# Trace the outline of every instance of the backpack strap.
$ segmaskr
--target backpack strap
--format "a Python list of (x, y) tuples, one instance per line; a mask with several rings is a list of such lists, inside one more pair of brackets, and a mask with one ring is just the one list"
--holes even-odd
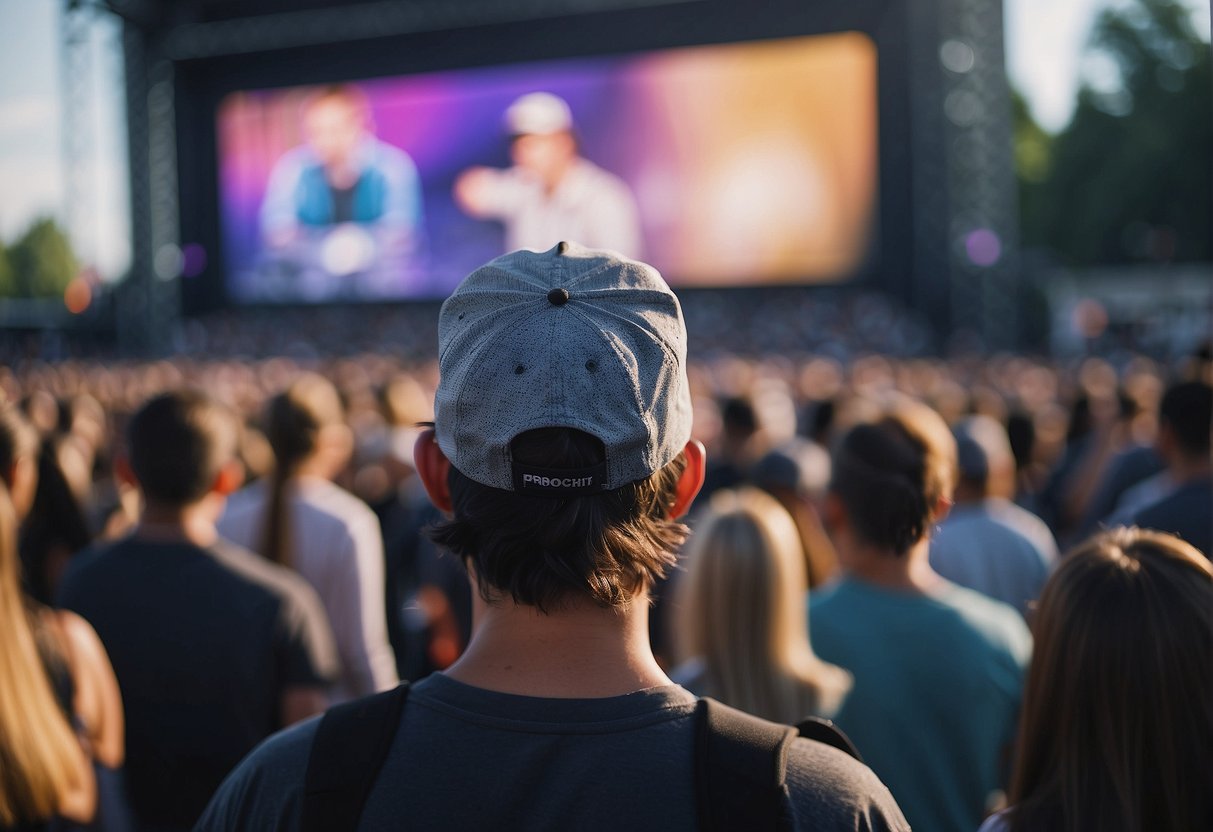
[(695, 776), (698, 828), (702, 830), (776, 830), (780, 828), (788, 748), (797, 735), (796, 729), (757, 718), (706, 697), (699, 700), (696, 713)]
[(859, 762), (864, 762), (858, 750), (848, 736), (831, 721), (826, 719), (815, 717), (808, 717), (796, 726), (800, 737), (817, 741), (841, 750)]
[(355, 829), (372, 786), (391, 746), (410, 689), (406, 681), (394, 689), (331, 707), (320, 721), (309, 755), (301, 815), (303, 832)]

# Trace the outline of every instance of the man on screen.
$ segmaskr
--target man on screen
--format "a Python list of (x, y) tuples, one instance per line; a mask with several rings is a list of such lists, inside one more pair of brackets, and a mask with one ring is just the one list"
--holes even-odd
[(401, 271), (415, 255), (422, 237), (423, 211), (418, 170), (407, 153), (374, 137), (370, 106), (364, 94), (355, 87), (338, 85), (325, 88), (305, 104), (302, 127), (307, 143), (288, 152), (273, 167), (260, 215), (262, 234), (270, 260), (289, 263), (312, 279), (297, 291), (326, 293), (332, 277), (344, 278), (369, 272)]
[(475, 218), (500, 220), (505, 226), (505, 248), (509, 251), (523, 249), (543, 252), (562, 240), (578, 240), (589, 248), (610, 249), (634, 258), (643, 255), (636, 203), (626, 182), (580, 156), (569, 105), (561, 98), (546, 92), (532, 92), (517, 99), (505, 112), (504, 125), (511, 139), (510, 153), (515, 166), (504, 170), (476, 166), (463, 172), (455, 182), (454, 196), (461, 209)]

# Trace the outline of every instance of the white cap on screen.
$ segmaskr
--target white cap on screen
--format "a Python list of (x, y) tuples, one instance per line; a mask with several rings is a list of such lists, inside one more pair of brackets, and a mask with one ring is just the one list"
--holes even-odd
[(511, 135), (550, 134), (563, 132), (571, 129), (573, 125), (571, 110), (563, 99), (553, 94), (545, 92), (534, 92), (522, 96), (513, 102), (506, 112), (503, 120), (506, 131)]

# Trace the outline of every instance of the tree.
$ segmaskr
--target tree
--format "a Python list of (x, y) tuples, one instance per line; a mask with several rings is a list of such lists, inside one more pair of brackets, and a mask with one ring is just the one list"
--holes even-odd
[(0, 298), (11, 297), (16, 296), (16, 286), (13, 269), (9, 259), (8, 253), (2, 243), (0, 243)]
[(1024, 245), (1048, 247), (1061, 261), (1074, 265), (1167, 261), (1199, 261), (1213, 259), (1213, 152), (1213, 81), (1208, 44), (1194, 31), (1187, 8), (1173, 0), (1139, 0), (1135, 4), (1106, 11), (1097, 19), (1087, 50), (1087, 58), (1105, 71), (1082, 85), (1072, 121), (1049, 145), (1046, 176), (1034, 182), (1021, 165), (1020, 179)]
[(14, 277), (15, 294), (20, 297), (61, 297), (68, 284), (77, 274), (79, 266), (66, 235), (52, 218), (42, 218), (35, 221), (9, 249), (9, 255)]

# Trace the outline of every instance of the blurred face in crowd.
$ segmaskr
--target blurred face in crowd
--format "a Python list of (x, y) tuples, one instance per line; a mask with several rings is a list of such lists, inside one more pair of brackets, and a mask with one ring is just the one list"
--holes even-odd
[(309, 146), (328, 170), (338, 170), (350, 167), (354, 153), (367, 130), (367, 114), (364, 104), (352, 96), (334, 93), (320, 97), (309, 105), (304, 118), (304, 130)]

